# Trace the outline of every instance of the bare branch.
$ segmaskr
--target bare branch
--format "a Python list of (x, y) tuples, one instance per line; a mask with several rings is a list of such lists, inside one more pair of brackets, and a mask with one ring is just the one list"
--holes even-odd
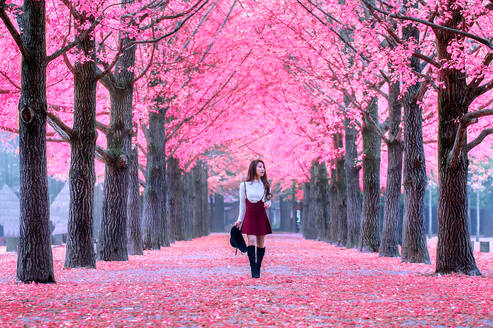
[(0, 1), (0, 18), (4, 23), (7, 29), (13, 38), (17, 45), (22, 55), (26, 61), (30, 61), (30, 57), (29, 53), (25, 47), (20, 35), (10, 20), (10, 19), (6, 13), (5, 9), (6, 5), (5, 4), (5, 0), (1, 0), (3, 1)]
[(189, 116), (182, 120), (168, 136), (166, 136), (166, 140), (168, 140), (172, 138), (176, 132), (180, 129), (182, 125), (188, 122), (204, 110), (205, 110), (210, 103), (226, 86), (230, 81), (232, 78), (236, 73), (236, 71), (234, 71), (229, 77), (226, 81), (217, 91), (198, 111)]
[(415, 51), (413, 54), (413, 56), (414, 56), (421, 59), (438, 68), (440, 68), (442, 67), (438, 62), (434, 60), (430, 57), (423, 54), (419, 53)]
[(47, 121), (60, 136), (68, 141), (70, 141), (71, 140), (73, 136), (73, 132), (71, 128), (64, 124), (62, 120), (52, 113), (48, 112), (47, 117)]
[(111, 163), (112, 159), (111, 158), (102, 147), (101, 147), (97, 145), (96, 146), (95, 154), (96, 158), (105, 163)]
[(204, 7), (207, 2), (206, 0), (196, 11), (189, 15), (182, 21), (178, 22), (175, 27), (172, 31), (159, 37), (154, 39), (137, 41), (130, 42), (126, 47), (130, 47), (136, 44), (155, 43), (156, 43), (178, 32), (185, 23), (187, 21), (199, 11)]
[(63, 54), (77, 45), (80, 41), (85, 39), (94, 30), (97, 25), (101, 22), (102, 18), (101, 17), (93, 21), (90, 27), (81, 34), (75, 37), (75, 40), (67, 45), (61, 48), (51, 55), (47, 57), (47, 62), (49, 62), (55, 59), (59, 56)]
[(493, 128), (489, 128), (482, 131), (478, 137), (469, 143), (466, 147), (466, 152), (468, 152), (481, 143), (488, 135), (493, 134)]
[(395, 18), (400, 20), (404, 20), (417, 22), (431, 27), (435, 29), (438, 29), (458, 34), (465, 36), (469, 38), (477, 41), (485, 45), (491, 49), (493, 49), (493, 44), (488, 40), (480, 37), (471, 33), (456, 29), (439, 25), (423, 19), (403, 15), (395, 14), (385, 11), (376, 7), (371, 4), (366, 0), (362, 0), (362, 1), (368, 9), (373, 9), (389, 17)]
[(69, 140), (65, 139), (61, 138), (63, 139), (51, 138), (47, 138), (46, 141), (48, 142), (63, 143), (69, 143)]
[[(164, 20), (171, 20), (183, 17), (187, 15), (197, 7), (202, 1), (203, 0), (198, 0), (192, 7), (187, 10), (182, 12), (175, 15), (164, 15), (154, 20), (149, 24), (145, 26), (140, 27), (141, 30), (143, 30), (154, 27), (155, 25)], [(204, 4), (202, 5), (204, 5), (210, 0), (206, 0)], [(126, 17), (127, 15), (123, 16)], [(146, 17), (141, 17), (144, 18)]]
[(477, 87), (473, 90), (470, 91), (470, 95), (469, 97), (470, 101), (471, 101), (483, 94), (493, 89), (493, 79), (487, 83), (481, 86)]
[(109, 132), (109, 127), (106, 125), (97, 121), (96, 122), (96, 129), (97, 129), (107, 135)]
[[(475, 90), (481, 83), (484, 79), (484, 73), (483, 75), (477, 78), (476, 78), (468, 85), (469, 93), (472, 93), (477, 90)], [(493, 52), (489, 52), (485, 58), (484, 57), (483, 64), (485, 66), (489, 66), (489, 65), (493, 60)]]
[(465, 145), (464, 144), (465, 138), (467, 134), (467, 127), (471, 124), (477, 122), (477, 118), (469, 119), (463, 119), (459, 121), (459, 126), (457, 130), (455, 139), (453, 147), (449, 153), (447, 157), (447, 164), (452, 168), (456, 168), (458, 161), (459, 156), (461, 151)]
[[(135, 78), (133, 82), (135, 83), (136, 82), (145, 75), (152, 65), (153, 64), (154, 56), (156, 45), (154, 44), (153, 43), (152, 48), (151, 56), (150, 58), (147, 66), (146, 67), (137, 78)], [(153, 33), (154, 35), (154, 30)]]
[(0, 131), (4, 131), (16, 134), (19, 134), (19, 130), (17, 129), (5, 126), (1, 126), (0, 124)]
[[(11, 79), (9, 77), (7, 74), (0, 70), (0, 75), (4, 76), (10, 84), (12, 84), (16, 89), (20, 90), (22, 88), (18, 85)], [(10, 92), (5, 92), (8, 93)]]
[[(101, 72), (98, 72), (96, 79), (99, 80), (108, 75), (111, 75), (110, 79), (108, 79), (114, 83), (114, 79), (111, 73), (111, 71), (118, 61), (118, 60), (123, 52), (123, 45), (122, 40), (120, 37), (119, 42), (118, 50), (114, 57), (112, 62), (108, 65), (104, 63), (102, 63), (105, 70)], [(106, 82), (101, 81), (104, 86)]]
[(471, 120), (475, 118), (479, 118), (485, 116), (493, 115), (493, 108), (489, 109), (486, 109), (470, 112), (464, 115), (463, 118), (465, 120)]

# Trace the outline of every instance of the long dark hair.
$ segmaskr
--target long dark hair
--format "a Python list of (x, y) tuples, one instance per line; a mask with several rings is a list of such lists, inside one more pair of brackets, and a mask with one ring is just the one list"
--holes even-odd
[(246, 181), (251, 182), (255, 180), (257, 175), (256, 174), (256, 169), (257, 165), (260, 161), (264, 166), (264, 174), (265, 175), (261, 176), (261, 180), (264, 186), (266, 200), (270, 200), (272, 196), (270, 192), (270, 185), (268, 181), (265, 165), (265, 164), (262, 160), (258, 159), (252, 161), (249, 166), (248, 173)]

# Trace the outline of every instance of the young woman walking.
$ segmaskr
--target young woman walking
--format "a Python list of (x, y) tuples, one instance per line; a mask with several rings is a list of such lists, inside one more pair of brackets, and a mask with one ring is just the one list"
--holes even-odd
[[(238, 228), (241, 224), (241, 232), (247, 235), (248, 242), (247, 251), (251, 269), (252, 278), (260, 278), (260, 271), (261, 265), (265, 252), (265, 235), (273, 233), (265, 210), (271, 206), (271, 200), (270, 186), (268, 182), (264, 162), (261, 160), (253, 160), (250, 164), (246, 181), (240, 182), (240, 202), (238, 219), (235, 224)], [(255, 253), (255, 238), (256, 236), (256, 244), (257, 248)]]

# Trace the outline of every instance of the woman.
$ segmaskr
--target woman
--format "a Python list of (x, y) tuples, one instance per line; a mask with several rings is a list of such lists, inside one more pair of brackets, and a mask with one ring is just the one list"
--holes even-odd
[[(248, 243), (247, 252), (250, 263), (252, 278), (260, 278), (260, 271), (261, 265), (265, 252), (265, 235), (273, 233), (265, 210), (270, 207), (271, 203), (270, 187), (265, 170), (265, 163), (261, 160), (253, 160), (250, 164), (246, 181), (240, 183), (240, 202), (238, 219), (235, 224), (238, 228), (241, 224), (241, 232), (247, 235)], [(257, 249), (255, 253), (255, 240), (254, 236), (256, 236), (256, 243)]]

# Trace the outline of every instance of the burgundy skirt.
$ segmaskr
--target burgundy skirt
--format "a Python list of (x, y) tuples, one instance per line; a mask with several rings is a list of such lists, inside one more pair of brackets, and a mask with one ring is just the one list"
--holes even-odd
[(255, 203), (253, 203), (246, 199), (246, 209), (241, 231), (243, 234), (252, 235), (264, 235), (271, 234), (272, 232), (271, 226), (267, 216), (263, 201), (259, 201)]

